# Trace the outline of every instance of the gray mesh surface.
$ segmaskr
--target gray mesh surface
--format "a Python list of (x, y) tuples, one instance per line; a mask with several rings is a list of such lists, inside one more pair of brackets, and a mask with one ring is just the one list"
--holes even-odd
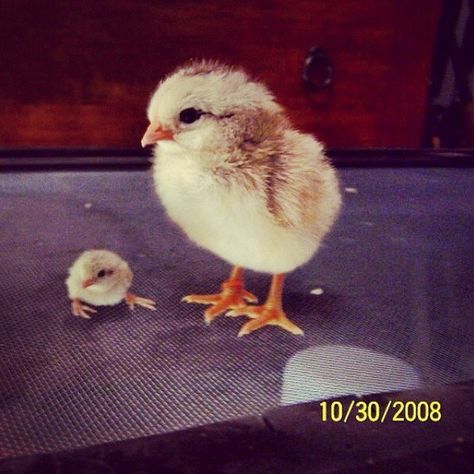
[[(442, 384), (474, 378), (472, 301), (474, 276), (474, 182), (472, 170), (410, 169), (341, 170), (342, 186), (355, 188), (346, 192), (342, 216), (315, 259), (288, 277), (284, 297), (286, 311), (305, 331), (305, 337), (295, 337), (272, 326), (243, 338), (235, 337), (244, 319), (218, 318), (209, 328), (203, 324), (203, 306), (180, 303), (181, 296), (193, 292), (215, 292), (229, 273), (229, 265), (188, 243), (179, 231), (166, 219), (152, 188), (151, 176), (145, 172), (96, 172), (12, 173), (0, 176), (0, 457), (71, 448), (154, 434), (261, 412), (280, 403), (284, 365), (300, 350), (328, 345), (356, 346), (402, 359), (416, 370), (424, 385)], [(157, 313), (140, 307), (131, 314), (125, 304), (101, 308), (91, 321), (71, 316), (64, 281), (68, 267), (83, 249), (99, 247), (112, 249), (128, 260), (135, 273), (133, 289), (140, 295), (157, 299)], [(246, 277), (247, 288), (264, 300), (270, 277), (249, 272)], [(309, 294), (315, 287), (324, 289), (321, 295)]]

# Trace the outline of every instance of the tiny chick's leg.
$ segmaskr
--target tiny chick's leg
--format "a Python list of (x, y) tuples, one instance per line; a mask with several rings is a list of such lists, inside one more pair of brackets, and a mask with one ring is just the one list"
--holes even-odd
[(254, 306), (247, 306), (244, 308), (236, 309), (228, 313), (229, 316), (247, 315), (255, 319), (244, 324), (237, 336), (241, 337), (267, 325), (277, 325), (295, 335), (302, 335), (303, 331), (288, 319), (282, 308), (282, 291), (285, 274), (278, 274), (273, 276), (270, 290), (266, 301), (264, 305)]
[(125, 297), (125, 300), (127, 304), (131, 310), (134, 310), (135, 306), (136, 305), (140, 306), (156, 311), (156, 304), (153, 300), (141, 297), (138, 296), (131, 293), (127, 293)]
[(203, 295), (193, 294), (183, 297), (182, 301), (190, 303), (210, 304), (212, 306), (205, 311), (204, 315), (206, 324), (210, 324), (217, 316), (229, 309), (235, 309), (247, 307), (247, 302), (257, 302), (256, 296), (244, 289), (243, 274), (243, 268), (235, 266), (232, 270), (230, 277), (221, 286), (222, 292), (217, 294)]
[(86, 319), (90, 319), (92, 317), (86, 312), (88, 311), (92, 313), (98, 312), (94, 309), (84, 304), (78, 299), (73, 299), (71, 303), (71, 308), (73, 315), (81, 317)]

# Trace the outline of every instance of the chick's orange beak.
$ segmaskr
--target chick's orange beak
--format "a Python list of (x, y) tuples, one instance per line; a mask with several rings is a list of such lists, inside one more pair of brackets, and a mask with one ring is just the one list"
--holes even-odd
[(82, 286), (84, 289), (90, 286), (91, 286), (96, 283), (96, 279), (95, 278), (91, 278), (89, 279), (85, 279), (87, 280), (83, 281)]
[(159, 123), (151, 123), (148, 127), (145, 133), (142, 138), (141, 143), (143, 148), (149, 145), (154, 144), (160, 140), (169, 140), (173, 139), (173, 135), (171, 131), (162, 127)]

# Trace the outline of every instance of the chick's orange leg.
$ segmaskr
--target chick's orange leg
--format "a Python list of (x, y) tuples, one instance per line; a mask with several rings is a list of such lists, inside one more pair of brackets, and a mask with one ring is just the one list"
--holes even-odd
[(81, 317), (86, 319), (90, 319), (92, 317), (87, 313), (89, 312), (94, 313), (98, 312), (96, 310), (84, 304), (78, 299), (73, 299), (71, 303), (71, 308), (73, 315)]
[(231, 310), (246, 307), (249, 302), (253, 303), (258, 301), (256, 296), (244, 289), (243, 274), (243, 269), (240, 267), (234, 267), (228, 280), (223, 283), (221, 287), (221, 293), (215, 294), (203, 295), (193, 294), (183, 297), (182, 301), (190, 303), (210, 304), (212, 306), (205, 311), (204, 316), (206, 324), (210, 324), (215, 318), (227, 310)]
[(291, 321), (287, 317), (282, 308), (282, 291), (284, 279), (284, 274), (273, 275), (270, 290), (265, 304), (257, 306), (247, 306), (243, 308), (237, 308), (227, 313), (227, 315), (232, 316), (246, 315), (254, 319), (244, 324), (237, 336), (241, 337), (267, 325), (274, 325), (279, 326), (284, 329), (295, 335), (302, 335), (303, 331)]
[(156, 304), (153, 300), (141, 297), (138, 296), (131, 293), (127, 293), (125, 297), (125, 300), (127, 304), (131, 310), (134, 310), (135, 306), (136, 305), (140, 306), (156, 311)]

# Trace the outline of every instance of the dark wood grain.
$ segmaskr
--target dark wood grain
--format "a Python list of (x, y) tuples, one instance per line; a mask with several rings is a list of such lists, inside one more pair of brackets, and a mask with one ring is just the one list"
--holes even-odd
[[(247, 1), (235, 2), (212, 0), (199, 1), (85, 0), (80, 2), (24, 0), (4, 0), (0, 6), (0, 61), (3, 70), (0, 76), (0, 146), (86, 146), (129, 147), (137, 146), (146, 123), (145, 110), (150, 94), (162, 76), (190, 57), (215, 58), (242, 65), (272, 88), (285, 106), (296, 125), (317, 135), (331, 147), (417, 147), (420, 142), (433, 43), (439, 8), (438, 1), (378, 0), (341, 0)], [(327, 90), (315, 93), (307, 91), (301, 80), (301, 67), (309, 49), (313, 44), (324, 48), (335, 67), (334, 84)]]

